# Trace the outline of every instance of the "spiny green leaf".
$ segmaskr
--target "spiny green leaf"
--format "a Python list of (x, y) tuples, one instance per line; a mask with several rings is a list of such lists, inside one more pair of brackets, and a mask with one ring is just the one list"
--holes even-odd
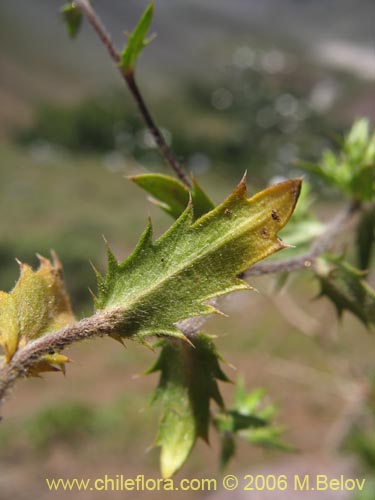
[[(24, 264), (20, 264), (21, 274), (19, 279), (11, 293), (0, 292), (0, 344), (4, 350), (6, 362), (9, 362), (17, 349), (23, 346), (29, 341), (59, 329), (74, 321), (74, 317), (71, 309), (70, 302), (63, 283), (61, 265), (55, 255), (52, 262), (40, 256), (40, 268), (36, 272)], [(41, 360), (28, 374), (35, 375), (42, 371), (59, 369), (63, 369), (63, 364), (68, 361), (66, 357), (57, 353), (52, 353), (44, 356)]]
[(357, 227), (357, 235), (356, 240), (357, 246), (358, 264), (360, 268), (364, 270), (368, 269), (371, 261), (373, 250), (375, 246), (375, 205), (370, 208), (370, 209), (365, 211), (362, 215)]
[(234, 457), (236, 450), (236, 444), (234, 434), (230, 432), (223, 432), (221, 435), (220, 464), (220, 471), (224, 471), (230, 461)]
[(166, 335), (184, 338), (176, 323), (189, 317), (211, 314), (218, 311), (206, 302), (211, 299), (237, 290), (248, 289), (249, 285), (236, 276), (258, 261), (287, 246), (277, 237), (278, 231), (286, 224), (295, 206), (299, 194), (301, 181), (297, 179), (287, 181), (269, 188), (248, 199), (244, 178), (231, 195), (220, 205), (194, 222), (191, 203), (180, 217), (162, 237), (153, 243), (150, 223), (132, 255), (119, 265), (108, 248), (108, 271), (105, 277), (98, 277), (98, 296), (95, 301), (97, 309), (117, 309), (123, 312), (123, 325), (118, 333), (125, 337), (131, 337), (141, 340), (150, 335)]
[(236, 446), (236, 437), (243, 439), (252, 444), (280, 449), (285, 451), (289, 451), (293, 448), (282, 441), (281, 437), (283, 433), (283, 428), (274, 425), (273, 420), (277, 412), (276, 408), (273, 404), (265, 403), (266, 392), (262, 389), (257, 389), (247, 393), (243, 378), (239, 378), (236, 385), (235, 400), (232, 408), (226, 409), (221, 409), (214, 417), (214, 424), (221, 436), (221, 459), (220, 457), (221, 468), (224, 468), (235, 454)]
[(143, 14), (137, 25), (132, 33), (128, 35), (128, 42), (121, 54), (121, 61), (120, 66), (127, 72), (133, 72), (135, 68), (136, 63), (141, 52), (150, 42), (153, 38), (145, 38), (148, 32), (152, 22), (153, 16), (153, 2), (151, 2), (146, 9)]
[(344, 310), (350, 311), (368, 327), (375, 324), (375, 292), (365, 280), (366, 272), (356, 269), (347, 262), (340, 256), (328, 255), (317, 260), (316, 271), (317, 277), (320, 281), (321, 289), (320, 296), (326, 296), (332, 301), (336, 308), (339, 317), (341, 317)]
[(72, 38), (76, 37), (80, 29), (82, 22), (83, 17), (82, 13), (78, 7), (73, 2), (67, 4), (62, 7), (61, 12), (65, 22), (68, 34)]
[(356, 121), (348, 135), (345, 138), (340, 151), (337, 155), (328, 150), (323, 152), (322, 158), (319, 164), (301, 163), (301, 168), (317, 175), (330, 184), (334, 185), (340, 189), (353, 200), (366, 201), (370, 201), (374, 199), (375, 193), (375, 132), (371, 132), (369, 121), (365, 119), (361, 119)]
[[(172, 177), (161, 174), (142, 174), (129, 178), (139, 186), (152, 195), (151, 201), (162, 209), (176, 219), (183, 213), (189, 201), (189, 190), (183, 183)], [(192, 178), (193, 184), (191, 194), (194, 216), (197, 219), (214, 208), (214, 204), (199, 185), (196, 179)]]
[(162, 350), (158, 359), (148, 372), (161, 371), (160, 381), (154, 399), (161, 402), (163, 406), (162, 415), (155, 444), (161, 447), (161, 454), (160, 458), (162, 477), (167, 478), (173, 475), (184, 463), (188, 457), (198, 437), (208, 441), (208, 430), (210, 415), (210, 402), (212, 398), (222, 408), (223, 403), (216, 380), (228, 381), (219, 364), (220, 358), (210, 337), (201, 333), (194, 336), (192, 341), (193, 346), (178, 340), (162, 342)]

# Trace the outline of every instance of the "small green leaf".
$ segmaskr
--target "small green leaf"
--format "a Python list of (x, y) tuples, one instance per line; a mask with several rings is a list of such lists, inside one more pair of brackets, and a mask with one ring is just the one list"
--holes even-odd
[(82, 22), (83, 17), (82, 13), (78, 7), (73, 2), (67, 4), (62, 7), (61, 12), (65, 22), (68, 34), (71, 38), (75, 38), (79, 32)]
[(375, 195), (375, 132), (371, 133), (369, 121), (365, 119), (361, 119), (356, 121), (348, 135), (345, 138), (340, 151), (336, 155), (331, 151), (327, 150), (323, 152), (321, 160), (319, 164), (301, 163), (301, 168), (315, 174), (328, 183), (335, 186), (348, 196), (353, 200), (362, 201), (370, 201), (374, 199)]
[[(98, 296), (95, 302), (97, 309), (118, 310), (123, 313), (123, 325), (118, 334), (143, 341), (149, 335), (166, 335), (183, 338), (183, 334), (176, 326), (177, 322), (190, 317), (208, 315), (218, 311), (206, 301), (236, 290), (248, 289), (249, 285), (237, 276), (253, 264), (286, 246), (277, 236), (278, 231), (286, 224), (294, 209), (299, 194), (301, 181), (297, 179), (287, 181), (269, 188), (248, 199), (244, 178), (231, 195), (220, 205), (194, 222), (191, 204), (165, 234), (156, 241), (152, 242), (152, 228), (150, 223), (133, 253), (120, 265), (108, 248), (108, 271), (105, 277), (98, 276)], [(277, 213), (277, 218), (273, 217), (272, 213)]]
[(363, 213), (357, 227), (357, 235), (356, 239), (358, 260), (358, 264), (360, 269), (364, 270), (368, 269), (371, 261), (373, 251), (375, 244), (375, 205), (368, 210)]
[(358, 270), (345, 261), (339, 256), (328, 255), (319, 259), (316, 266), (316, 275), (320, 282), (321, 288), (320, 296), (326, 296), (332, 301), (336, 308), (339, 317), (341, 317), (344, 310), (350, 311), (368, 327), (375, 324), (375, 292), (365, 280), (366, 272)]
[[(146, 191), (152, 196), (151, 201), (162, 209), (176, 219), (183, 213), (189, 201), (189, 190), (183, 183), (172, 177), (160, 174), (142, 174), (129, 178), (135, 183)], [(194, 218), (197, 219), (214, 208), (213, 203), (199, 185), (196, 179), (192, 178), (193, 186), (191, 191), (191, 195), (193, 206)]]
[(235, 438), (238, 437), (252, 444), (279, 449), (285, 451), (289, 451), (293, 448), (282, 441), (281, 437), (283, 433), (283, 428), (274, 425), (273, 419), (278, 411), (274, 405), (265, 402), (265, 391), (262, 389), (256, 389), (249, 393), (246, 390), (244, 381), (241, 377), (237, 382), (236, 387), (235, 398), (233, 407), (229, 409), (221, 409), (218, 413), (214, 415), (214, 424), (221, 436), (221, 456), (220, 460), (221, 468), (225, 467), (234, 455), (236, 447), (236, 443)]
[(149, 44), (153, 37), (147, 38), (146, 37), (152, 22), (153, 16), (153, 2), (151, 2), (144, 12), (133, 32), (128, 35), (128, 42), (121, 54), (121, 61), (120, 66), (127, 72), (133, 72), (139, 56), (142, 50)]
[(171, 477), (184, 463), (188, 457), (198, 437), (208, 441), (208, 431), (210, 415), (210, 402), (212, 398), (222, 408), (223, 403), (216, 380), (228, 381), (219, 364), (220, 358), (210, 337), (201, 333), (194, 336), (192, 345), (177, 340), (168, 342), (162, 341), (162, 350), (158, 359), (148, 372), (161, 371), (160, 381), (154, 399), (162, 403), (163, 409), (156, 444), (161, 447), (161, 471), (164, 478)]

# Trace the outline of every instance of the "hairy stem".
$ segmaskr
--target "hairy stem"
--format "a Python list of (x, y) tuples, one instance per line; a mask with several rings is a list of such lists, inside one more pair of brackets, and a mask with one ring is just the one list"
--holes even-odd
[(75, 0), (75, 4), (81, 11), (93, 28), (106, 48), (111, 58), (118, 68), (132, 95), (137, 105), (141, 115), (155, 142), (161, 155), (169, 166), (173, 169), (177, 176), (187, 187), (191, 188), (191, 183), (184, 169), (167, 144), (162, 133), (156, 124), (153, 118), (138, 86), (133, 72), (126, 72), (120, 67), (121, 57), (111, 37), (97, 14), (90, 4), (88, 0)]
[[(115, 333), (120, 329), (123, 324), (123, 312), (120, 310), (114, 310), (109, 312), (99, 312), (90, 317), (68, 326), (54, 333), (48, 334), (28, 343), (22, 348), (17, 351), (9, 363), (0, 367), (0, 402), (5, 398), (8, 392), (18, 379), (27, 375), (28, 370), (34, 366), (41, 358), (44, 355), (60, 351), (76, 342), (93, 338), (108, 336)], [(188, 338), (194, 336), (200, 329), (205, 319), (201, 316), (179, 322), (177, 326), (181, 329)], [(214, 305), (214, 300), (210, 302)]]
[(168, 163), (173, 169), (179, 178), (187, 187), (191, 188), (191, 183), (182, 166), (175, 157), (165, 141), (164, 137), (152, 118), (134, 77), (134, 73), (128, 73), (121, 71), (135, 100), (142, 116), (146, 124), (156, 143), (161, 154)]

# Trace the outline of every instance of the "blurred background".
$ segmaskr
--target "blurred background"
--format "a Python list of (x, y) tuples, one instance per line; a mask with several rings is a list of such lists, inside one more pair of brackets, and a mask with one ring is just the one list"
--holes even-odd
[[(297, 160), (316, 161), (325, 147), (335, 148), (340, 137), (357, 117), (368, 117), (374, 124), (375, 104), (374, 1), (363, 0), (156, 0), (153, 30), (158, 36), (142, 55), (137, 71), (138, 82), (167, 140), (188, 170), (194, 173), (215, 202), (222, 201), (247, 169), (250, 193), (267, 185), (271, 179), (301, 175)], [(124, 177), (144, 171), (167, 172), (112, 62), (86, 23), (76, 41), (69, 40), (59, 13), (61, 0), (16, 0), (0, 3), (0, 277), (2, 291), (11, 289), (19, 273), (14, 258), (36, 265), (36, 251), (46, 256), (53, 247), (63, 262), (66, 280), (78, 318), (92, 311), (89, 288), (96, 289), (89, 259), (101, 270), (105, 270), (104, 234), (121, 260), (132, 250), (150, 213), (158, 235), (167, 228), (171, 220), (147, 202), (146, 196)], [(356, 319), (346, 314), (338, 327), (332, 303), (312, 300), (319, 290), (308, 275), (297, 275), (286, 292), (275, 294), (275, 278), (257, 278), (251, 282), (261, 293), (242, 293), (225, 300), (222, 308), (231, 316), (208, 321), (206, 330), (219, 335), (217, 343), (226, 360), (237, 369), (226, 368), (231, 379), (242, 373), (249, 388), (264, 387), (280, 408), (280, 423), (286, 426), (286, 440), (298, 450), (298, 456), (241, 445), (228, 472), (293, 473), (297, 462), (318, 473), (366, 475), (371, 469), (374, 451), (367, 451), (368, 437), (351, 431), (365, 414), (363, 389), (374, 370), (374, 341)], [(158, 453), (149, 449), (156, 431), (157, 409), (148, 405), (157, 378), (138, 376), (153, 362), (155, 354), (131, 343), (126, 350), (106, 339), (72, 347), (67, 377), (56, 374), (18, 384), (3, 410), (4, 421), (0, 428), (0, 499), (48, 498), (44, 477), (93, 477), (109, 474), (158, 476)], [(119, 47), (125, 42), (124, 32), (132, 29), (147, 3), (142, 0), (95, 0), (94, 4)], [(180, 477), (213, 477), (217, 475), (217, 444), (213, 432), (210, 447), (200, 442)], [(334, 191), (324, 191), (311, 179), (318, 193), (313, 210), (327, 221), (343, 204)], [(206, 493), (184, 493), (185, 498), (204, 497)], [(230, 400), (233, 388), (228, 385), (222, 389)], [(138, 497), (162, 496), (156, 493), (138, 493)], [(93, 498), (93, 494), (81, 492), (80, 498)], [(69, 493), (59, 492), (54, 497), (64, 498)], [(355, 498), (344, 493), (333, 498)]]

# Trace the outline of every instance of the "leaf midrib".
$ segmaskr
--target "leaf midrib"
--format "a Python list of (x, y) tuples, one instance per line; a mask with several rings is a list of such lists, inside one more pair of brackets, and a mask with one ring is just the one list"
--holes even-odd
[[(177, 275), (182, 273), (186, 268), (198, 263), (209, 255), (209, 253), (214, 253), (227, 244), (234, 240), (233, 235), (239, 236), (245, 232), (244, 226), (248, 226), (248, 221), (246, 221), (241, 224), (236, 226), (236, 229), (226, 232), (224, 237), (216, 239), (217, 243), (214, 247), (209, 246), (209, 251), (199, 255), (194, 259), (188, 262), (184, 261), (183, 265), (179, 267), (172, 273), (162, 275), (162, 279), (158, 280), (155, 285), (142, 290), (134, 299), (127, 302), (125, 309), (130, 309), (141, 300), (142, 297), (146, 297), (161, 288), (169, 282), (173, 281)], [(253, 228), (256, 229), (256, 227), (261, 225), (261, 221), (259, 219), (259, 223), (255, 224)], [(205, 298), (200, 299), (205, 301)], [(261, 257), (259, 260), (265, 257)], [(220, 296), (220, 293), (216, 294)]]

